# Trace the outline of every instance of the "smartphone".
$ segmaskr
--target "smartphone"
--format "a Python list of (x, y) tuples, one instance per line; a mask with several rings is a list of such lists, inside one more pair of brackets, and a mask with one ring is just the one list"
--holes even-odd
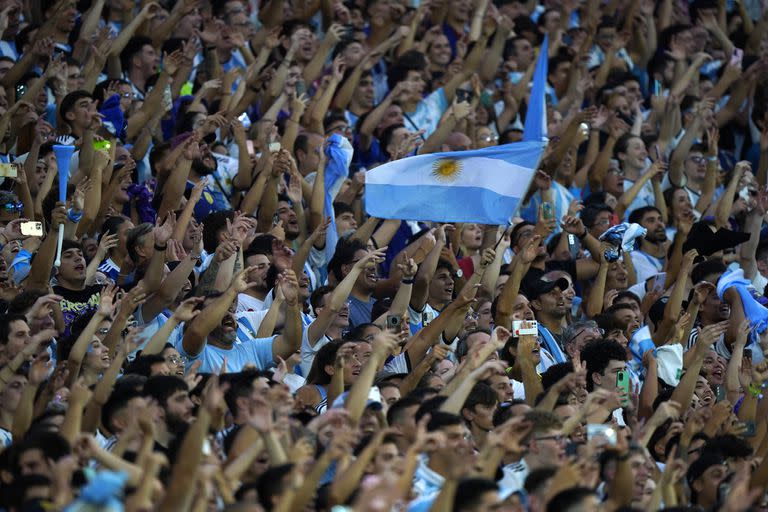
[(98, 141), (93, 141), (93, 149), (98, 151), (99, 150), (108, 150), (111, 148), (111, 144), (109, 140), (96, 140)]
[(343, 30), (342, 38), (350, 40), (353, 39), (355, 29), (354, 25), (350, 24), (341, 25)]
[(255, 154), (255, 150), (254, 146), (253, 141), (249, 139), (250, 140), (246, 140), (247, 151), (249, 155), (253, 155)]
[(741, 67), (744, 53), (740, 48), (734, 48), (730, 60), (729, 65), (736, 67)]
[(22, 235), (27, 236), (34, 236), (43, 237), (43, 231), (42, 222), (36, 221), (28, 221), (20, 224), (20, 230)]
[(271, 142), (268, 147), (270, 152), (273, 153), (279, 152), (281, 149), (281, 143), (279, 142)]
[(588, 441), (595, 439), (598, 445), (603, 446), (607, 445), (614, 446), (617, 444), (617, 433), (614, 428), (606, 424), (587, 424), (586, 427)]
[(23, 97), (26, 92), (27, 88), (27, 86), (23, 84), (20, 84), (15, 87), (15, 100), (18, 101)]
[(516, 320), (512, 322), (512, 332), (513, 336), (518, 337), (525, 335), (538, 335), (537, 321), (518, 321)]
[(744, 348), (743, 351), (743, 358), (752, 359), (752, 349), (750, 348)]
[(545, 220), (554, 219), (554, 209), (552, 204), (548, 202), (543, 202), (542, 205), (542, 213), (543, 217)]
[(745, 430), (743, 434), (742, 433), (742, 437), (755, 437), (756, 433), (756, 426), (754, 421), (747, 421), (743, 422), (745, 429)]
[(394, 315), (387, 315), (386, 320), (386, 326), (388, 330), (396, 332), (400, 332), (401, 317)]
[(305, 93), (306, 91), (306, 86), (304, 82), (305, 81), (300, 80), (296, 82), (295, 86), (296, 96), (298, 97)]
[(0, 177), (5, 177), (14, 178), (18, 177), (18, 167), (16, 164), (4, 163), (0, 163)]
[(629, 385), (630, 387), (629, 378), (627, 372), (623, 370), (619, 370), (616, 375), (616, 387), (625, 391), (626, 397), (621, 405), (628, 405), (629, 395)]
[(653, 286), (652, 291), (659, 293), (663, 293), (665, 288), (665, 284), (667, 273), (663, 272), (656, 275)]
[(273, 216), (273, 226), (276, 226), (279, 222), (280, 221), (279, 216), (276, 212)]
[(251, 127), (252, 123), (247, 113), (243, 112), (238, 118), (238, 120), (242, 123), (243, 127), (247, 130)]
[(656, 96), (660, 96), (662, 91), (661, 82), (658, 80), (654, 80), (653, 83), (653, 95)]
[(457, 100), (459, 103), (464, 102), (471, 102), (473, 95), (472, 91), (467, 90), (463, 89), (457, 89), (456, 92), (456, 96)]
[(163, 95), (162, 102), (164, 108), (166, 112), (171, 110), (173, 104), (172, 91), (170, 85), (167, 85), (163, 91)]
[(572, 259), (577, 259), (579, 254), (580, 248), (579, 241), (574, 234), (569, 234), (567, 235), (569, 251)]
[(715, 387), (714, 385), (714, 390), (717, 401), (722, 401), (726, 399), (726, 391), (725, 386), (721, 385), (716, 385)]

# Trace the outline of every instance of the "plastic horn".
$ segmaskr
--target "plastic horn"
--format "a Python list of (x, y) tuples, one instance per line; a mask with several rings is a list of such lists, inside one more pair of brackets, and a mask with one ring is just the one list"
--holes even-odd
[[(59, 201), (66, 204), (67, 194), (66, 194), (69, 175), (70, 162), (76, 147), (69, 145), (54, 145), (53, 150), (57, 163), (59, 179)], [(60, 267), (62, 249), (64, 234), (64, 224), (58, 225), (58, 240), (56, 258), (54, 264), (55, 267)]]

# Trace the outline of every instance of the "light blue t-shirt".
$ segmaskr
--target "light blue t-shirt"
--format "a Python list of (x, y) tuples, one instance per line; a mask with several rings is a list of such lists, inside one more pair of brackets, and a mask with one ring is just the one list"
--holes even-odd
[(443, 88), (439, 88), (417, 104), (415, 112), (404, 112), (404, 123), (406, 128), (411, 131), (425, 130), (424, 137), (426, 139), (436, 130), (439, 122), (443, 114), (449, 106), (448, 101)]
[(230, 349), (217, 348), (207, 343), (198, 355), (192, 356), (184, 350), (183, 343), (179, 342), (176, 347), (180, 354), (187, 357), (188, 362), (187, 368), (197, 360), (201, 360), (202, 364), (198, 371), (204, 373), (218, 373), (226, 356), (227, 360), (227, 371), (232, 372), (240, 372), (247, 364), (252, 363), (260, 370), (266, 369), (273, 361), (272, 349), (275, 336), (267, 338), (252, 338), (241, 343), (234, 343)]

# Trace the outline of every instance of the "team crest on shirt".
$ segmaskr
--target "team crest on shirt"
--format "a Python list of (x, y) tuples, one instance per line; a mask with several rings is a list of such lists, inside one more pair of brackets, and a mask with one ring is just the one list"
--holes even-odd
[(214, 200), (212, 196), (209, 192), (205, 191), (203, 192), (203, 196), (204, 196), (206, 201), (210, 204), (213, 204)]
[(436, 160), (433, 164), (432, 176), (439, 181), (444, 182), (451, 182), (456, 180), (462, 171), (462, 164), (459, 160), (448, 158)]

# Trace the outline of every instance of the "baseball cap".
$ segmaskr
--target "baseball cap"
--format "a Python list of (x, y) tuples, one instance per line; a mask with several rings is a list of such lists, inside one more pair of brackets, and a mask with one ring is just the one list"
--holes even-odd
[(525, 287), (527, 291), (526, 295), (529, 300), (539, 299), (540, 295), (548, 293), (557, 288), (563, 291), (569, 288), (570, 284), (567, 279), (561, 277), (552, 281), (548, 281), (543, 279), (539, 279), (530, 283)]

